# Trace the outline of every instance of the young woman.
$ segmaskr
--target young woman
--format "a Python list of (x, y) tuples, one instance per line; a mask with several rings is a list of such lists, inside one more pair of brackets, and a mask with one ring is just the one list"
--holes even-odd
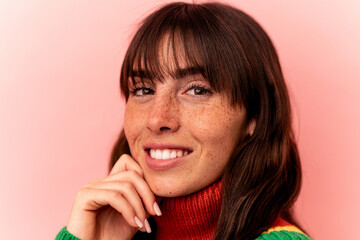
[(266, 33), (253, 19), (238, 9), (219, 3), (192, 4), (184, 3), (170, 3), (148, 16), (133, 38), (123, 62), (120, 81), (122, 93), (126, 100), (124, 128), (113, 150), (110, 174), (104, 178), (93, 181), (82, 188), (76, 197), (68, 224), (58, 234), (57, 239), (256, 239), (311, 239), (299, 229), (290, 210), (299, 193), (301, 182), (301, 171), (298, 150), (293, 139), (289, 98), (275, 49)]

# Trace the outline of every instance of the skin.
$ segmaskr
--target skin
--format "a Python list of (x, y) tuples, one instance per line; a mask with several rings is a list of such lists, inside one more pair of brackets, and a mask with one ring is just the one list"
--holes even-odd
[[(178, 70), (175, 66), (175, 62), (170, 40), (168, 35), (165, 35), (159, 50), (159, 56), (161, 67), (165, 72), (164, 77), (161, 81), (142, 81), (135, 77), (135, 85), (130, 84), (130, 95), (128, 99), (125, 112), (124, 125), (125, 134), (128, 141), (132, 157), (137, 161), (143, 171), (146, 180), (155, 195), (165, 197), (173, 197), (186, 195), (197, 191), (209, 185), (220, 178), (231, 155), (235, 146), (250, 130), (245, 127), (246, 112), (244, 107), (230, 105), (229, 99), (226, 93), (215, 92), (201, 74), (189, 74), (182, 78), (176, 77)], [(143, 147), (148, 143), (173, 144), (192, 149), (191, 153), (174, 167), (163, 170), (152, 170), (145, 161), (146, 152)], [(179, 68), (183, 70), (188, 69), (184, 51), (179, 47), (177, 51)], [(177, 42), (176, 46), (183, 46), (181, 42)]]
[[(139, 89), (128, 98), (125, 114), (124, 129), (130, 147), (131, 153), (142, 169), (146, 180), (152, 190), (157, 196), (168, 197), (173, 197), (187, 195), (203, 188), (220, 178), (234, 148), (240, 137), (243, 124), (245, 120), (245, 111), (231, 107), (225, 95), (212, 91), (208, 82), (198, 73), (178, 80), (168, 76), (161, 82), (136, 84)], [(155, 170), (150, 168), (145, 160), (146, 152), (144, 147), (148, 143), (173, 144), (192, 149), (191, 153), (175, 166), (164, 170)], [(208, 89), (212, 92), (206, 92), (202, 89)]]
[[(131, 93), (128, 99), (125, 112), (124, 128), (131, 152), (131, 156), (125, 154), (121, 156), (108, 176), (92, 181), (81, 188), (75, 199), (67, 226), (68, 232), (81, 239), (131, 239), (137, 231), (149, 231), (145, 226), (148, 216), (161, 215), (154, 205), (156, 197), (172, 197), (181, 196), (193, 193), (209, 185), (220, 178), (235, 146), (245, 134), (251, 133), (253, 129), (244, 128), (246, 113), (244, 108), (231, 106), (228, 97), (223, 93), (215, 92), (201, 74), (190, 74), (182, 78), (175, 78), (166, 73), (162, 81), (149, 81), (145, 79), (142, 83), (138, 78), (135, 85), (130, 84)], [(149, 167), (145, 159), (147, 153), (143, 146), (149, 143), (173, 144), (191, 149), (190, 153), (175, 165), (165, 169), (155, 170)], [(174, 60), (168, 56), (173, 56), (168, 47), (162, 47), (160, 55), (164, 69), (174, 69)], [(180, 68), (186, 69), (185, 61), (180, 61)], [(135, 216), (139, 219), (140, 225), (136, 223)]]
[[(100, 239), (98, 240), (124, 239), (131, 239), (138, 230), (145, 232), (145, 219), (150, 215), (156, 215), (153, 205), (155, 201), (155, 197), (143, 177), (143, 173), (140, 167), (131, 156), (124, 154), (119, 159), (108, 176), (93, 181), (82, 187), (76, 196), (67, 226), (67, 230), (73, 235), (83, 240)], [(136, 215), (142, 223), (143, 227), (138, 226), (134, 220)]]

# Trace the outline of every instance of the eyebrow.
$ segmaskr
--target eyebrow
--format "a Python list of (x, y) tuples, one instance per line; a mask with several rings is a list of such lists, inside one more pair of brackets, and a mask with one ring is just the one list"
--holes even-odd
[[(177, 69), (174, 75), (175, 78), (178, 79), (185, 78), (190, 76), (199, 74), (204, 75), (205, 70), (204, 69), (203, 67), (186, 67), (188, 68), (183, 68)], [(154, 74), (150, 73), (147, 71), (141, 69), (139, 70), (133, 70), (132, 75), (132, 77), (137, 77), (151, 79), (151, 76), (154, 76)]]
[(148, 78), (150, 78), (150, 77), (147, 73), (146, 71), (142, 70), (133, 70), (131, 76), (132, 74), (132, 77)]
[(202, 67), (187, 67), (189, 68), (179, 69), (177, 70), (175, 74), (175, 77), (176, 79), (183, 78), (193, 75), (202, 74), (203, 76), (204, 72), (204, 68)]

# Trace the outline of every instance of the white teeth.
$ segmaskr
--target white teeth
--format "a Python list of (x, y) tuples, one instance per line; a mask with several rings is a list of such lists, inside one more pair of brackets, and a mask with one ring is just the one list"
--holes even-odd
[(176, 158), (188, 155), (190, 153), (186, 150), (178, 150), (162, 149), (164, 150), (156, 149), (150, 149), (150, 154), (151, 158), (160, 159), (169, 159)]
[(161, 150), (156, 150), (155, 158), (158, 159), (162, 159), (162, 155)]
[(169, 159), (170, 157), (170, 150), (166, 149), (167, 150), (163, 150), (162, 153), (162, 159)]
[(181, 150), (179, 151), (177, 151), (177, 157), (182, 157), (183, 155), (183, 151)]
[(156, 154), (156, 151), (154, 149), (150, 149), (150, 154), (151, 158), (155, 158)]
[(177, 154), (176, 155), (176, 151), (172, 150), (174, 151), (171, 151), (170, 158), (176, 158)]

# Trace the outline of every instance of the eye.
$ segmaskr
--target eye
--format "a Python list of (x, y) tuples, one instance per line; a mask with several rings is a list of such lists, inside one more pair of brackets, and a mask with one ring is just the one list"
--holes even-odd
[(203, 95), (207, 95), (211, 94), (211, 90), (208, 89), (204, 87), (196, 85), (193, 85), (191, 86), (187, 89), (186, 94), (193, 95), (197, 95), (199, 96)]
[(132, 95), (137, 96), (153, 95), (155, 92), (150, 88), (142, 87), (139, 87), (135, 88), (131, 90), (130, 91)]

